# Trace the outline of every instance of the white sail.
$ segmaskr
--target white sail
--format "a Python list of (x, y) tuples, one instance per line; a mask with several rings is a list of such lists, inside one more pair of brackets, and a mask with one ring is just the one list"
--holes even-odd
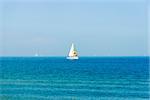
[(70, 57), (73, 56), (74, 46), (74, 44), (72, 44), (71, 47), (69, 54)]
[(78, 59), (78, 55), (76, 50), (74, 44), (72, 43), (69, 53), (69, 54), (67, 58), (68, 59)]

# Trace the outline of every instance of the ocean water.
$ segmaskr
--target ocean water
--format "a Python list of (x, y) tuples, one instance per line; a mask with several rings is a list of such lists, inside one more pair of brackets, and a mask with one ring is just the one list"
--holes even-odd
[(150, 80), (149, 79), (149, 57), (81, 57), (79, 60), (73, 61), (65, 59), (65, 57), (1, 57), (0, 60), (0, 100), (148, 100), (150, 95), (149, 88), (150, 90), (149, 84)]

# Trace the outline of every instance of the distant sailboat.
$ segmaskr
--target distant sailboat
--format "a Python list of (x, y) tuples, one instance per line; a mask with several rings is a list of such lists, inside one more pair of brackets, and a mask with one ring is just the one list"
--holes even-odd
[(78, 59), (78, 55), (74, 45), (72, 42), (71, 48), (69, 52), (69, 54), (67, 58), (68, 59), (69, 59), (73, 60)]

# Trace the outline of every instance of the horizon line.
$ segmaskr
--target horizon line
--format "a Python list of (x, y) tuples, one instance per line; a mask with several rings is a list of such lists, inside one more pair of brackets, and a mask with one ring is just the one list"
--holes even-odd
[[(150, 55), (121, 55), (117, 56), (79, 56), (79, 58), (82, 57), (150, 57)], [(34, 58), (43, 57), (68, 57), (66, 56), (0, 56), (1, 57), (36, 57)]]

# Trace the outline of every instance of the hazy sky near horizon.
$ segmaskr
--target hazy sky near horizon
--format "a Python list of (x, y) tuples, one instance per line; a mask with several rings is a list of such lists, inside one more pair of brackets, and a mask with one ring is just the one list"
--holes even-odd
[(66, 0), (60, 1), (62, 0), (45, 0), (41, 1), (29, 0), (26, 1), (22, 0), (21, 1), (15, 0), (11, 1), (7, 0), (5, 1), (1, 1), (0, 8), (1, 6), (0, 21), (0, 37), (0, 56), (33, 56), (37, 51), (40, 55), (47, 56), (66, 56), (68, 53), (72, 42), (75, 44), (80, 56), (91, 56), (95, 55), (100, 56), (139, 56), (148, 55), (148, 37), (147, 16), (147, 0), (125, 0), (121, 1), (117, 0), (93, 0), (76, 0), (78, 1), (72, 0), (70, 1)]

